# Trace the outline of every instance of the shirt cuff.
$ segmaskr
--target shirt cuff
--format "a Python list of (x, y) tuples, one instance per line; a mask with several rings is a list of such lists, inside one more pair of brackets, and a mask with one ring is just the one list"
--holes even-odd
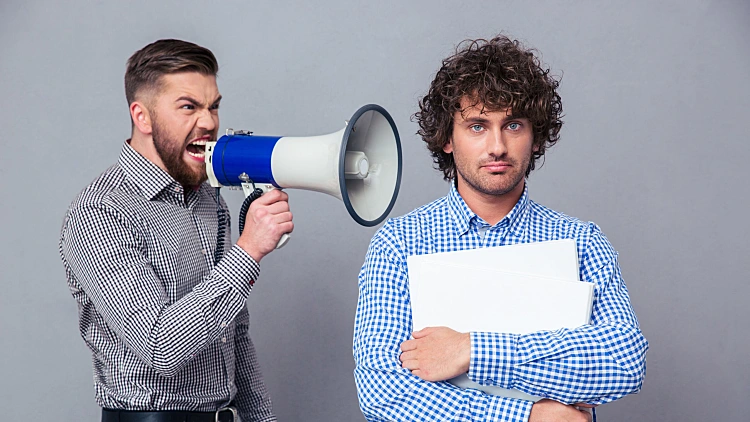
[(223, 257), (216, 266), (214, 270), (219, 277), (227, 281), (228, 284), (244, 298), (248, 297), (252, 288), (251, 280), (254, 281), (258, 279), (260, 271), (259, 264), (246, 252), (241, 247), (234, 245)]
[(468, 377), (473, 381), (481, 385), (490, 385), (508, 389), (512, 388), (513, 378), (514, 359), (519, 335), (502, 333), (482, 332), (471, 332), (471, 353)]
[(491, 416), (485, 420), (514, 421), (528, 421), (534, 402), (523, 400), (512, 399), (499, 396), (490, 396), (489, 402), (487, 406), (486, 416)]

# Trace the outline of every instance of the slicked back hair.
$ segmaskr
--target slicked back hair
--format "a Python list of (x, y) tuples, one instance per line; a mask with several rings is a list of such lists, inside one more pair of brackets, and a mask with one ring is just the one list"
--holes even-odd
[(140, 94), (147, 91), (156, 92), (161, 88), (161, 77), (168, 74), (187, 72), (197, 72), (204, 75), (217, 75), (219, 67), (214, 54), (208, 49), (186, 41), (171, 39), (163, 39), (148, 45), (136, 52), (129, 58), (125, 75), (125, 89), (128, 105), (132, 104), (138, 98)]

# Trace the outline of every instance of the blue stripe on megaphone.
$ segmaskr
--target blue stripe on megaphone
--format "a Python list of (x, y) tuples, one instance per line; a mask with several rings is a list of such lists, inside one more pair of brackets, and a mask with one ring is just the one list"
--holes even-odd
[(239, 186), (242, 182), (240, 175), (244, 173), (256, 184), (270, 184), (279, 187), (273, 178), (271, 163), (271, 157), (275, 145), (281, 137), (246, 135), (225, 135), (218, 140), (214, 150), (212, 161), (214, 173), (220, 184), (226, 186)]

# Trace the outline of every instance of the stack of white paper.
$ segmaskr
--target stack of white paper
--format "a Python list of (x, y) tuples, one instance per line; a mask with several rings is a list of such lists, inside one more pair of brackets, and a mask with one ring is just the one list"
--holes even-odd
[[(460, 332), (476, 332), (480, 331), (523, 334), (543, 330), (553, 330), (561, 328), (573, 328), (590, 323), (593, 292), (593, 284), (578, 281), (578, 259), (575, 241), (569, 239), (507, 246), (414, 256), (407, 259), (414, 332), (426, 327), (446, 326)], [(518, 391), (478, 385), (463, 375), (449, 381), (462, 388), (475, 388), (490, 394), (536, 401), (540, 399)]]

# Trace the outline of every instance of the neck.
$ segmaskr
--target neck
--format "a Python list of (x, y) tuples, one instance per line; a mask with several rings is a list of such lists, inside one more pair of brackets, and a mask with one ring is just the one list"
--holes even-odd
[(459, 178), (456, 183), (457, 189), (459, 193), (469, 208), (477, 215), (490, 225), (494, 225), (504, 218), (513, 208), (517, 203), (523, 193), (525, 185), (525, 180), (523, 180), (509, 192), (499, 195), (486, 194), (478, 191), (469, 186)]

